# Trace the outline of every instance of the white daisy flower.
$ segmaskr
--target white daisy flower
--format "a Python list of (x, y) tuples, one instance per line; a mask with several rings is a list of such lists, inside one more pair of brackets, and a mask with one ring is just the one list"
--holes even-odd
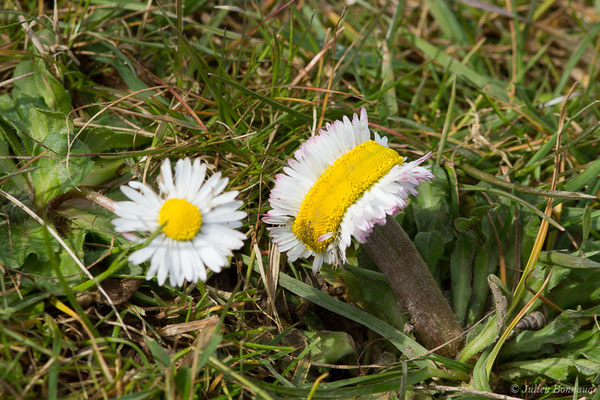
[[(166, 158), (161, 167), (161, 178), (159, 182), (159, 196), (148, 185), (135, 181), (129, 182), (128, 186), (122, 186), (121, 190), (131, 201), (115, 202), (115, 214), (119, 217), (112, 221), (117, 232), (154, 232), (162, 226), (162, 231), (146, 246), (132, 253), (129, 258), (130, 263), (137, 264), (150, 260), (150, 266), (146, 274), (148, 280), (157, 275), (159, 285), (163, 285), (168, 275), (171, 286), (182, 286), (184, 281), (194, 282), (207, 280), (207, 268), (218, 273), (222, 267), (229, 264), (228, 257), (232, 255), (232, 251), (242, 248), (245, 235), (234, 229), (242, 225), (240, 220), (247, 216), (246, 212), (238, 210), (243, 202), (234, 200), (238, 191), (223, 192), (228, 182), (228, 178), (222, 178), (219, 171), (205, 181), (207, 166), (197, 158), (193, 163), (187, 158), (177, 162), (173, 179), (170, 162)], [(140, 237), (139, 242), (145, 241)]]
[(269, 228), (271, 239), (278, 245), (281, 252), (287, 252), (290, 261), (314, 256), (313, 271), (318, 272), (323, 262), (336, 265), (346, 261), (345, 252), (353, 237), (363, 244), (376, 224), (385, 224), (386, 216), (394, 214), (407, 205), (406, 200), (409, 194), (417, 195), (416, 187), (422, 182), (431, 180), (433, 176), (427, 167), (419, 166), (430, 154), (410, 163), (404, 163), (404, 159), (395, 151), (389, 148), (386, 137), (380, 137), (376, 132), (371, 139), (366, 111), (363, 107), (360, 117), (355, 113), (351, 122), (346, 115), (342, 121), (336, 121), (302, 144), (275, 179), (275, 186), (270, 195), (269, 201), (272, 209), (263, 216), (263, 222), (275, 225)]

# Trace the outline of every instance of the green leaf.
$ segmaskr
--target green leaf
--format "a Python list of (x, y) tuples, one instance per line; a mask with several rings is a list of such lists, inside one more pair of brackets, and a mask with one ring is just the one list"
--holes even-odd
[(347, 287), (346, 296), (347, 300), (357, 305), (369, 313), (377, 317), (393, 326), (397, 329), (402, 329), (404, 325), (403, 313), (400, 310), (397, 299), (387, 282), (363, 276), (359, 276), (351, 272), (341, 272), (340, 275)]
[(441, 283), (441, 278), (439, 272), (438, 263), (444, 253), (444, 243), (441, 234), (437, 231), (430, 232), (418, 232), (414, 239), (414, 244), (417, 249), (439, 284)]
[(568, 268), (583, 269), (600, 269), (600, 263), (594, 261), (589, 259), (555, 251), (546, 252), (546, 251), (540, 252), (539, 261), (549, 264), (553, 265), (557, 265)]
[[(488, 318), (474, 335), (469, 336), (470, 339), (457, 357), (457, 361), (466, 362), (472, 357), (489, 346), (496, 341), (500, 334), (505, 320), (510, 298), (510, 293), (499, 278), (494, 275), (488, 275), (488, 283), (493, 297), (496, 313)], [(482, 356), (478, 362), (479, 364), (484, 357)], [(485, 376), (485, 369), (482, 374)]]
[(118, 397), (113, 398), (110, 400), (144, 400), (150, 398), (156, 398), (156, 397), (158, 393), (158, 389), (154, 390), (148, 390), (130, 394)]
[[(91, 128), (87, 127), (85, 133), (85, 141), (86, 145), (97, 152), (104, 152), (108, 150), (111, 150), (127, 148), (139, 148), (142, 146), (151, 142), (150, 138), (140, 135), (136, 135), (129, 133), (124, 133), (116, 130), (105, 128)], [(121, 126), (120, 120), (115, 121), (111, 118), (98, 118), (97, 120), (98, 124), (114, 124), (114, 126)]]
[(529, 330), (518, 334), (515, 338), (504, 345), (500, 353), (501, 357), (508, 357), (524, 353), (536, 352), (548, 344), (558, 344), (569, 343), (574, 337), (581, 327), (579, 319), (572, 318), (571, 311), (565, 311), (559, 315), (550, 323), (540, 330), (534, 331)]
[(588, 238), (591, 228), (591, 208), (589, 207), (589, 203), (586, 203), (586, 205), (584, 209), (582, 220), (582, 241), (581, 248), (583, 248)]
[(396, 96), (396, 87), (391, 85), (394, 81), (394, 75), (392, 63), (393, 56), (390, 51), (386, 42), (382, 41), (382, 69), (381, 74), (382, 78), (381, 89), (388, 88), (382, 95), (387, 117), (397, 116), (398, 112), (398, 102)]
[(448, 39), (453, 40), (453, 42), (463, 45), (469, 45), (469, 41), (465, 32), (461, 25), (460, 25), (448, 3), (443, 0), (427, 0), (426, 3), (431, 9), (430, 11), (433, 16), (440, 27), (444, 35)]
[(426, 55), (426, 57), (431, 59), (441, 66), (443, 69), (447, 69), (451, 73), (455, 73), (474, 85), (481, 90), (484, 90), (492, 96), (502, 101), (508, 101), (509, 99), (504, 88), (505, 84), (495, 79), (478, 73), (472, 69), (462, 64), (441, 49), (433, 45), (428, 41), (417, 36), (405, 28), (397, 30), (414, 46)]
[(312, 362), (334, 364), (346, 357), (356, 354), (356, 347), (353, 339), (347, 332), (313, 332), (305, 331), (304, 334), (311, 342), (318, 338), (319, 342), (314, 346), (312, 348), (309, 354), (309, 358)]
[(102, 208), (94, 208), (84, 209), (71, 206), (63, 206), (56, 212), (60, 215), (70, 220), (75, 225), (100, 236), (106, 243), (110, 243), (114, 239), (118, 243), (123, 245), (128, 241), (120, 236), (115, 236), (114, 227), (111, 222), (111, 220), (115, 216)]
[(488, 286), (488, 276), (496, 272), (498, 261), (495, 253), (492, 249), (489, 241), (485, 246), (482, 246), (476, 253), (473, 264), (473, 290), (469, 308), (467, 314), (467, 326), (471, 326), (480, 318), (484, 311), (489, 291)]
[(0, 119), (0, 181), (6, 179), (8, 175), (15, 174), (3, 184), (2, 188), (14, 195), (18, 194), (20, 192), (24, 192), (28, 186), (27, 180), (23, 175), (19, 174), (16, 165), (10, 158), (11, 155), (8, 144), (4, 138), (11, 133), (3, 131), (7, 128), (10, 129), (1, 123), (2, 120)]
[(569, 180), (568, 181), (563, 188), (563, 190), (568, 191), (577, 191), (579, 190), (597, 178), (600, 173), (600, 160), (596, 160), (584, 169), (582, 173)]
[[(90, 153), (88, 147), (78, 140), (73, 138), (74, 133), (71, 122), (66, 120), (63, 114), (31, 107), (28, 111), (29, 119), (31, 126), (31, 136), (37, 141), (42, 142), (42, 145), (35, 145), (32, 154), (37, 155), (44, 154), (45, 158), (38, 159), (33, 165), (41, 167), (32, 173), (32, 181), (35, 193), (35, 204), (38, 209), (43, 209), (50, 200), (57, 195), (64, 193), (80, 184), (90, 171), (94, 164), (88, 157), (76, 157), (77, 154)], [(73, 141), (71, 147), (69, 140)]]
[(167, 367), (170, 365), (171, 361), (169, 353), (157, 342), (153, 339), (145, 338), (145, 341), (151, 353), (158, 365), (163, 365), (161, 366)]
[(486, 391), (491, 392), (491, 387), (490, 387), (485, 368), (486, 361), (489, 355), (493, 348), (488, 348), (482, 353), (480, 357), (477, 361), (474, 368), (473, 372), (473, 376), (472, 383), (474, 389), (482, 391)]
[(44, 102), (48, 109), (60, 112), (65, 115), (72, 110), (71, 99), (69, 93), (58, 80), (52, 76), (46, 68), (45, 63), (41, 60), (34, 62), (28, 60), (24, 60), (18, 64), (14, 71), (13, 76), (18, 77), (30, 73), (34, 74), (18, 80), (14, 84), (13, 97), (18, 103), (22, 103), (26, 98), (43, 98)]
[[(69, 254), (63, 247), (58, 245), (52, 237), (48, 234), (47, 238), (58, 246), (58, 250), (55, 255), (61, 273), (72, 287), (81, 282), (83, 278), (82, 271)], [(34, 276), (51, 277), (57, 277), (56, 272), (51, 263), (45, 259), (29, 257), (23, 268), (23, 272), (33, 274)], [(65, 242), (80, 260), (83, 258), (83, 245), (86, 234), (86, 230), (77, 230), (64, 237)], [(34, 278), (37, 286), (43, 287), (50, 291), (56, 291), (63, 292), (59, 284), (56, 280), (44, 278)]]
[[(279, 282), (282, 287), (318, 305), (335, 313), (350, 319), (363, 325), (386, 338), (405, 355), (410, 358), (416, 357), (427, 352), (425, 348), (412, 339), (383, 321), (351, 305), (342, 302), (314, 288), (283, 273), (279, 273)], [(425, 367), (432, 365), (431, 361), (423, 360), (416, 360), (415, 363), (420, 366)]]
[(600, 363), (585, 359), (555, 358), (546, 358), (541, 360), (521, 361), (508, 363), (500, 366), (500, 377), (507, 380), (531, 376), (536, 377), (543, 375), (559, 381), (564, 381), (568, 379), (570, 375), (574, 375), (578, 373), (587, 376), (595, 376), (600, 370)]
[(473, 234), (469, 232), (462, 232), (455, 243), (454, 249), (452, 252), (450, 262), (451, 270), (453, 301), (454, 299), (454, 311), (460, 323), (464, 322), (468, 305), (471, 298), (472, 267), (472, 263), (475, 252), (475, 248), (477, 241)]
[(11, 318), (16, 314), (27, 315), (27, 318), (37, 316), (43, 312), (45, 304), (44, 300), (48, 298), (51, 294), (47, 292), (45, 293), (35, 293), (27, 295), (22, 291), (20, 297), (18, 294), (14, 293), (7, 296), (3, 296), (4, 304), (0, 309), (0, 318), (7, 320)]
[[(28, 255), (33, 254), (37, 255), (41, 261), (49, 261), (45, 249), (45, 238), (43, 230), (46, 229), (35, 221), (28, 219), (21, 223), (17, 224), (9, 224), (0, 225), (0, 237), (4, 238), (0, 243), (0, 261), (8, 267), (16, 269), (20, 269)], [(51, 249), (56, 252), (59, 248), (59, 244), (54, 239), (50, 239)]]

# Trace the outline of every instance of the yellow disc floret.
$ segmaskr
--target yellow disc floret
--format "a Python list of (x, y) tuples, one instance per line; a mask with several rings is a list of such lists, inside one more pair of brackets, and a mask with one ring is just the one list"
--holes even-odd
[(202, 215), (199, 209), (185, 199), (172, 198), (165, 201), (160, 210), (158, 221), (161, 225), (165, 224), (162, 230), (164, 234), (175, 240), (182, 241), (189, 240), (196, 236), (202, 225)]
[(370, 140), (354, 148), (342, 156), (324, 171), (303, 199), (301, 206), (292, 226), (292, 231), (307, 247), (316, 252), (323, 252), (335, 238), (340, 224), (347, 209), (359, 199), (369, 188), (390, 171), (393, 166), (402, 164), (403, 158), (395, 151)]

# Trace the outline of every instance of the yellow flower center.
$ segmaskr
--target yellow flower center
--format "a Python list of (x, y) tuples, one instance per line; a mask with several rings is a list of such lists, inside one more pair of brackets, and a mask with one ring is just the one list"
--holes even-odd
[(162, 230), (164, 234), (175, 240), (183, 241), (192, 239), (199, 231), (202, 225), (202, 215), (199, 209), (185, 199), (172, 198), (165, 201), (159, 212), (158, 222), (162, 225), (166, 222)]
[[(390, 171), (393, 166), (402, 164), (403, 158), (395, 151), (370, 140), (354, 148), (339, 158), (323, 172), (304, 198), (292, 227), (292, 231), (307, 247), (316, 252), (323, 252), (335, 238), (340, 224), (347, 209), (353, 204), (373, 185), (381, 178)], [(317, 240), (327, 233), (332, 233), (321, 240)]]

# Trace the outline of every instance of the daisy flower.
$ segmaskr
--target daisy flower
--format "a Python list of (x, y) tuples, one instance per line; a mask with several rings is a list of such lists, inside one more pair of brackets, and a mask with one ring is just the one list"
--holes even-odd
[(387, 138), (374, 133), (372, 138), (368, 125), (367, 113), (363, 107), (360, 117), (355, 113), (351, 122), (347, 117), (329, 124), (316, 135), (307, 140), (295, 151), (294, 156), (275, 178), (275, 186), (270, 194), (269, 201), (272, 209), (263, 216), (263, 221), (275, 226), (269, 228), (271, 239), (278, 245), (281, 252), (287, 252), (290, 261), (314, 256), (312, 269), (317, 273), (324, 262), (336, 265), (346, 261), (345, 252), (353, 237), (363, 244), (376, 224), (385, 224), (386, 216), (394, 214), (407, 205), (406, 200), (409, 194), (417, 195), (416, 187), (422, 182), (431, 180), (433, 176), (427, 167), (419, 166), (430, 154), (408, 164), (396, 151), (389, 148)]
[[(205, 181), (207, 166), (197, 158), (193, 163), (187, 158), (178, 160), (175, 169), (175, 180), (172, 175), (171, 164), (167, 158), (162, 164), (159, 185), (160, 193), (156, 194), (149, 186), (137, 181), (129, 182), (128, 186), (122, 186), (121, 190), (130, 201), (115, 202), (115, 214), (119, 217), (112, 221), (117, 232), (154, 232), (161, 228), (160, 233), (146, 246), (132, 253), (129, 257), (130, 263), (137, 264), (150, 260), (150, 266), (146, 274), (146, 279), (152, 279), (156, 274), (159, 285), (163, 285), (168, 275), (171, 286), (182, 286), (184, 281), (194, 282), (207, 280), (207, 268), (218, 273), (222, 267), (229, 264), (228, 257), (232, 255), (232, 251), (243, 247), (244, 234), (234, 229), (242, 225), (240, 221), (247, 213), (238, 210), (243, 202), (234, 200), (238, 194), (238, 191), (223, 192), (228, 182), (228, 178), (222, 178), (218, 171)], [(144, 242), (143, 238), (138, 238), (137, 242)]]

